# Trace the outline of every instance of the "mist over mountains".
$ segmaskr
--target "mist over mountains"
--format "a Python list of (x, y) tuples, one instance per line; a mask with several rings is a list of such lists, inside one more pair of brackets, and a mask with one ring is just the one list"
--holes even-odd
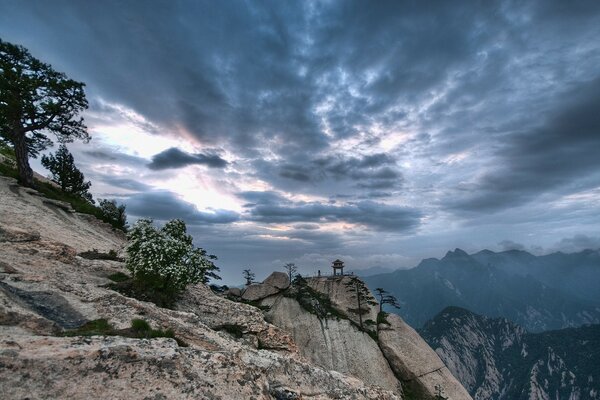
[(441, 259), (425, 259), (415, 268), (364, 277), (370, 288), (382, 287), (397, 297), (402, 306), (398, 312), (411, 326), (420, 327), (448, 306), (458, 306), (489, 317), (504, 317), (522, 326), (530, 332), (536, 332), (600, 323), (600, 250), (586, 250), (576, 253), (567, 254), (559, 252), (543, 256), (536, 256), (524, 251), (513, 250), (501, 252), (485, 250), (470, 255), (459, 248), (448, 253)]

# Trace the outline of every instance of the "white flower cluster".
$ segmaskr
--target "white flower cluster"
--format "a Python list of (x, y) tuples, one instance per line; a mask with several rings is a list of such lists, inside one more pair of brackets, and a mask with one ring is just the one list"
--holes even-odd
[(165, 286), (170, 286), (182, 290), (187, 284), (202, 282), (206, 283), (210, 277), (218, 278), (215, 273), (218, 269), (211, 260), (216, 257), (207, 255), (205, 250), (198, 248), (194, 248), (192, 237), (186, 233), (186, 224), (181, 220), (177, 219), (170, 221), (161, 229), (157, 229), (149, 219), (141, 219), (128, 231), (127, 261), (126, 265), (131, 272), (134, 278), (142, 276), (161, 280)]

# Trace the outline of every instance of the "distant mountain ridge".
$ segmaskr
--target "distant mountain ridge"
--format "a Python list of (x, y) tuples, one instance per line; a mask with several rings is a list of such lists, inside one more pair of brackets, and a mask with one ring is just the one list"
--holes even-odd
[(403, 307), (397, 312), (412, 326), (419, 327), (448, 306), (459, 306), (490, 317), (505, 317), (533, 332), (579, 326), (583, 324), (600, 323), (600, 250), (590, 250), (569, 254), (555, 253), (544, 256), (536, 256), (526, 252), (513, 250), (498, 253), (486, 250), (470, 255), (459, 248), (449, 252), (440, 260), (433, 258), (423, 260), (416, 268), (405, 270), (397, 270), (391, 273), (368, 276), (364, 278), (371, 289), (382, 287), (397, 297)]
[(420, 330), (421, 335), (438, 354), (451, 371), (476, 400), (514, 400), (561, 399), (576, 400), (600, 398), (600, 325), (592, 325), (538, 333), (528, 333), (522, 327), (503, 318), (488, 318), (458, 307), (447, 307)]

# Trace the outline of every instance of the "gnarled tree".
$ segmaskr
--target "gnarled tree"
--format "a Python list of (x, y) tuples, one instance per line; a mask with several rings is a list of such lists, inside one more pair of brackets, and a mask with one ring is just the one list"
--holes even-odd
[(19, 180), (25, 186), (33, 186), (33, 172), (29, 164), (29, 156), (34, 157), (53, 143), (46, 135), (50, 132), (56, 135), (58, 141), (64, 143), (78, 139), (89, 140), (87, 129), (79, 115), (88, 105), (83, 88), (84, 84), (67, 78), (65, 74), (55, 71), (51, 66), (36, 59), (23, 47), (0, 40), (0, 140), (13, 145), (16, 158)]

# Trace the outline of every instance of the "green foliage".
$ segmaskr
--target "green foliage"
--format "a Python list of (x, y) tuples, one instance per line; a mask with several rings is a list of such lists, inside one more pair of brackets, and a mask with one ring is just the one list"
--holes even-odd
[(382, 311), (378, 313), (377, 318), (377, 324), (383, 324), (390, 325), (389, 321), (387, 321), (387, 317), (388, 313)]
[(288, 275), (289, 280), (290, 284), (293, 282), (294, 278), (297, 274), (298, 269), (296, 265), (293, 263), (288, 263), (283, 266), (283, 267), (286, 272)]
[(113, 331), (113, 327), (110, 325), (106, 319), (98, 319), (96, 320), (89, 321), (80, 327), (76, 329), (65, 332), (63, 336), (84, 336), (107, 335), (112, 335)]
[(235, 324), (225, 324), (215, 328), (215, 330), (220, 331), (224, 331), (230, 334), (234, 337), (238, 339), (242, 337), (244, 332), (242, 326)]
[(127, 329), (116, 330), (105, 318), (91, 321), (76, 329), (66, 331), (61, 335), (70, 337), (77, 336), (120, 336), (134, 338), (158, 338), (162, 337), (175, 339), (179, 346), (186, 347), (188, 344), (176, 337), (174, 331), (170, 328), (165, 330), (157, 329), (152, 329), (149, 323), (142, 319), (134, 319), (131, 324), (131, 328)]
[(383, 311), (383, 306), (386, 304), (397, 309), (400, 309), (400, 305), (396, 297), (392, 295), (388, 292), (382, 288), (376, 288), (375, 290), (376, 294), (379, 298), (379, 312), (382, 313)]
[(187, 285), (201, 282), (206, 284), (211, 279), (220, 279), (216, 273), (218, 269), (213, 262), (216, 257), (208, 254), (203, 248), (194, 248), (192, 237), (187, 234), (185, 223), (178, 219), (172, 220), (165, 224), (163, 228), (158, 229), (153, 225), (152, 220), (141, 219), (130, 230), (128, 234), (128, 241), (126, 266), (132, 274), (135, 293), (143, 294), (158, 305), (170, 307)]
[(142, 332), (146, 332), (151, 331), (151, 328), (148, 322), (142, 319), (133, 319), (131, 324), (131, 328), (135, 331)]
[(43, 155), (41, 161), (42, 165), (52, 173), (52, 180), (58, 184), (64, 192), (81, 197), (93, 203), (92, 195), (88, 191), (91, 186), (91, 182), (86, 182), (83, 174), (75, 165), (73, 156), (64, 144), (61, 145), (55, 154)]
[(15, 155), (13, 148), (9, 145), (5, 143), (2, 142), (2, 138), (0, 135), (0, 155), (1, 155), (9, 159), (14, 161), (16, 160)]
[(76, 118), (88, 105), (84, 92), (84, 84), (67, 78), (65, 74), (55, 71), (51, 66), (36, 59), (23, 47), (0, 40), (0, 135), (2, 141), (11, 143), (14, 148), (21, 183), (31, 187), (34, 183), (32, 171), (29, 165), (28, 156), (35, 157), (53, 143), (45, 134), (51, 131), (62, 144), (77, 139), (90, 140), (83, 118)]
[(129, 276), (121, 272), (117, 272), (108, 276), (108, 279), (112, 280), (114, 282), (125, 282), (131, 279)]
[(318, 316), (320, 318), (330, 318), (347, 319), (347, 316), (337, 310), (333, 305), (329, 297), (311, 288), (303, 277), (299, 274), (294, 277), (292, 287), (286, 292), (286, 296), (295, 298), (302, 307), (308, 312)]
[(358, 278), (357, 276), (352, 277), (344, 284), (351, 297), (357, 301), (357, 308), (348, 308), (348, 311), (358, 314), (360, 328), (364, 330), (364, 325), (362, 315), (368, 312), (370, 307), (378, 304), (371, 295), (369, 290), (363, 281)]
[(116, 200), (100, 199), (99, 202), (99, 207), (106, 221), (110, 221), (111, 225), (125, 232), (128, 230), (126, 211), (126, 206), (123, 204), (117, 204)]
[(250, 269), (247, 269), (243, 270), (243, 277), (246, 281), (246, 286), (250, 285), (254, 282), (255, 276), (255, 275)]

